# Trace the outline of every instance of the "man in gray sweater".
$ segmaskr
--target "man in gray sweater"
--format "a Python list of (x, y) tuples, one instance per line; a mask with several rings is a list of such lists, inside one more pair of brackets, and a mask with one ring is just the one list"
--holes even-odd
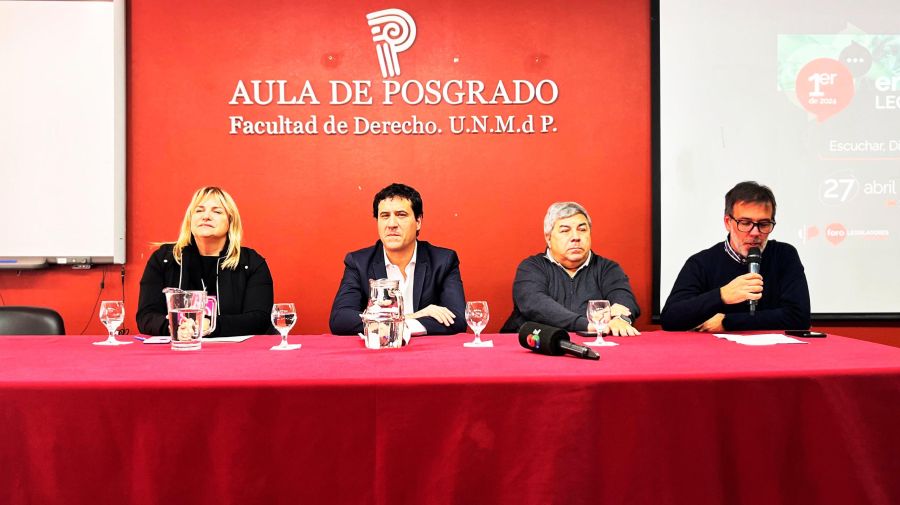
[(544, 235), (548, 247), (545, 252), (531, 256), (522, 261), (517, 270), (513, 287), (514, 309), (500, 332), (517, 332), (520, 326), (528, 321), (551, 325), (571, 331), (595, 331), (594, 325), (587, 320), (586, 311), (588, 301), (598, 299), (610, 300), (611, 308), (610, 334), (618, 336), (639, 335), (638, 331), (632, 326), (632, 318), (637, 318), (640, 312), (627, 277), (618, 263), (591, 252), (591, 220), (587, 212), (580, 204), (573, 202), (558, 202), (550, 205), (544, 220)]

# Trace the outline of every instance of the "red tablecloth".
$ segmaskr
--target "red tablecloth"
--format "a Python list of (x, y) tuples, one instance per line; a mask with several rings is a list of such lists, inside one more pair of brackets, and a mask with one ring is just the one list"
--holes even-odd
[(255, 337), (247, 342), (206, 344), (201, 352), (174, 353), (165, 345), (136, 344), (114, 348), (91, 346), (98, 337), (0, 337), (0, 503), (143, 503), (474, 504), (490, 503), (767, 504), (900, 504), (900, 349), (834, 336), (800, 345), (747, 347), (703, 334), (653, 332), (631, 338), (612, 338), (621, 346), (601, 349), (600, 362), (537, 355), (521, 348), (513, 335), (493, 336), (495, 348), (469, 349), (460, 345), (472, 336), (420, 337), (404, 350), (367, 351), (357, 337), (291, 336), (304, 347), (294, 352), (269, 352), (279, 337)]

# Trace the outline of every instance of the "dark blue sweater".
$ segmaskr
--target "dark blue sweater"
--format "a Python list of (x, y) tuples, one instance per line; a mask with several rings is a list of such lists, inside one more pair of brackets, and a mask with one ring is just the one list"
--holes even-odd
[(589, 324), (586, 314), (588, 301), (594, 299), (606, 299), (612, 304), (620, 304), (631, 310), (631, 319), (635, 319), (641, 314), (631, 288), (628, 277), (617, 263), (594, 253), (588, 263), (571, 278), (563, 267), (550, 261), (545, 253), (531, 256), (522, 261), (517, 270), (513, 286), (513, 312), (501, 329), (501, 333), (515, 333), (523, 323), (531, 321), (554, 326), (570, 331), (585, 331)]
[(747, 271), (747, 266), (736, 261), (726, 253), (723, 241), (690, 257), (679, 274), (661, 314), (661, 323), (664, 330), (675, 331), (691, 330), (718, 313), (724, 313), (723, 327), (729, 331), (755, 330), (806, 329), (810, 324), (810, 304), (808, 286), (803, 266), (796, 249), (791, 245), (770, 240), (763, 251), (760, 272), (764, 283), (762, 297), (759, 301), (755, 315), (750, 315), (748, 302), (726, 305), (721, 299), (719, 289)]

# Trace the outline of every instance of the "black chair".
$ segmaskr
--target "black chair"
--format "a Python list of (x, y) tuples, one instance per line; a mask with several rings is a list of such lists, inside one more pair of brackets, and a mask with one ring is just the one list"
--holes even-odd
[(0, 306), (0, 335), (65, 335), (63, 318), (55, 310), (37, 307), (13, 306)]

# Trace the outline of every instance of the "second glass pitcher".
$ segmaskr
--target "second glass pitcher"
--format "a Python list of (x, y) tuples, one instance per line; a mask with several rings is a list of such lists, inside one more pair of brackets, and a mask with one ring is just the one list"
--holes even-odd
[(405, 336), (406, 332), (403, 297), (399, 287), (399, 281), (386, 279), (369, 279), (370, 294), (366, 310), (360, 316), (363, 321), (366, 347), (375, 349), (382, 348), (398, 348), (406, 344)]

